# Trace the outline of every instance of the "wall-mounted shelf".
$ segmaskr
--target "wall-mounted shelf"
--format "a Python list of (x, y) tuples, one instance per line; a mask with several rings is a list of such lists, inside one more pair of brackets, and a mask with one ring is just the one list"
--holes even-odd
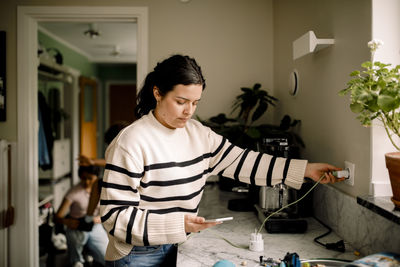
[(293, 42), (293, 60), (295, 60), (305, 55), (309, 54), (327, 47), (334, 44), (334, 39), (318, 39), (313, 31), (310, 31), (305, 34)]

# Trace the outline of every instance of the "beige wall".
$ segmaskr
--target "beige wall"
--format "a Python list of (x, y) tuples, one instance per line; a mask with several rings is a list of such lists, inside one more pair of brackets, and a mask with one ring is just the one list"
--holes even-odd
[[(323, 161), (343, 166), (343, 161), (347, 160), (356, 164), (355, 187), (350, 187), (343, 184), (337, 185), (339, 189), (351, 195), (367, 194), (370, 181), (370, 130), (360, 126), (353, 113), (349, 110), (348, 99), (338, 96), (337, 92), (344, 87), (349, 79), (348, 74), (370, 57), (366, 44), (371, 38), (371, 1), (359, 0), (301, 0), (251, 0), (193, 0), (185, 5), (177, 0), (117, 0), (113, 1), (101, 0), (71, 0), (62, 2), (57, 0), (57, 5), (130, 6), (149, 6), (149, 63), (150, 69), (159, 61), (173, 53), (185, 53), (195, 57), (203, 69), (207, 82), (207, 87), (197, 114), (203, 118), (207, 118), (220, 112), (229, 112), (233, 100), (242, 86), (252, 86), (255, 82), (259, 82), (280, 100), (277, 109), (277, 122), (285, 113), (302, 120), (301, 135), (307, 146), (303, 156), (313, 162)], [(7, 122), (0, 122), (0, 138), (17, 141), (16, 49), (17, 45), (16, 34), (16, 5), (55, 5), (53, 0), (12, 0), (0, 2), (0, 29), (7, 31)], [(336, 43), (328, 48), (293, 61), (292, 56), (292, 41), (312, 29), (319, 38), (334, 38)], [(300, 72), (300, 92), (295, 98), (288, 95), (288, 75), (294, 67)]]
[(116, 0), (112, 1), (102, 0), (79, 0), (59, 1), (12, 0), (0, 2), (0, 29), (7, 31), (7, 122), (0, 122), (0, 138), (17, 141), (17, 128), (16, 61), (17, 57), (16, 52), (17, 5), (47, 5), (90, 6), (149, 6), (149, 65), (152, 69), (156, 63), (174, 53), (184, 53), (195, 57), (202, 68), (207, 82), (207, 87), (197, 113), (201, 118), (207, 118), (221, 112), (229, 112), (232, 102), (242, 86), (252, 86), (255, 82), (259, 82), (272, 93), (272, 76), (273, 71), (272, 52), (273, 35), (272, 28), (272, 0), (254, 0), (250, 2), (246, 0), (194, 0), (188, 3), (184, 4), (177, 0)]
[[(356, 167), (355, 183), (354, 187), (343, 184), (335, 185), (341, 190), (351, 195), (368, 194), (370, 179), (370, 129), (362, 127), (349, 108), (349, 102), (348, 97), (338, 97), (338, 91), (344, 88), (349, 80), (349, 73), (359, 67), (361, 63), (369, 59), (369, 51), (366, 44), (371, 38), (371, 1), (359, 0), (301, 0), (280, 0), (274, 2), (274, 65), (275, 95), (281, 100), (277, 119), (285, 113), (302, 120), (301, 134), (306, 144), (304, 157), (313, 162), (327, 162), (344, 167), (345, 160), (355, 163)], [(313, 30), (318, 38), (335, 38), (335, 45), (292, 61), (292, 42), (310, 30)], [(298, 69), (300, 81), (300, 90), (297, 96), (291, 97), (288, 93), (288, 81), (289, 73), (294, 68)]]

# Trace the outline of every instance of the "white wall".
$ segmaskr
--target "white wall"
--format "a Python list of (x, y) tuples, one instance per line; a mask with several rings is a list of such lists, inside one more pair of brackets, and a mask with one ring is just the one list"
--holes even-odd
[[(302, 121), (301, 130), (301, 135), (307, 145), (303, 156), (313, 162), (328, 162), (343, 167), (346, 160), (356, 164), (355, 187), (342, 184), (334, 185), (341, 190), (351, 195), (368, 194), (370, 179), (370, 130), (361, 126), (356, 117), (350, 110), (348, 97), (338, 97), (338, 91), (346, 87), (346, 83), (350, 80), (349, 73), (359, 67), (361, 63), (369, 59), (369, 51), (366, 43), (371, 39), (371, 2), (363, 0), (301, 0), (279, 0), (274, 2), (274, 82), (274, 89), (277, 97), (281, 100), (278, 114), (276, 119), (280, 119), (285, 113)], [(292, 42), (310, 30), (313, 30), (318, 38), (335, 38), (335, 45), (292, 61)], [(300, 90), (297, 96), (291, 97), (288, 93), (288, 75), (293, 68), (298, 69), (300, 81)]]
[[(392, 64), (394, 66), (400, 64), (400, 1), (396, 0), (372, 0), (372, 38), (382, 40), (385, 44), (375, 53), (375, 61), (379, 61)], [(386, 168), (384, 155), (385, 153), (395, 151), (386, 134), (386, 133), (380, 122), (375, 122), (376, 127), (373, 127), (371, 139), (372, 147), (372, 179), (371, 194), (378, 196), (392, 195), (388, 173)]]

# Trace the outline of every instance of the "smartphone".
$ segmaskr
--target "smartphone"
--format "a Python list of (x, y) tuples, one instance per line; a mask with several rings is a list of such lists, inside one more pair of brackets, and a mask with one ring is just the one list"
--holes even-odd
[(216, 222), (221, 222), (231, 220), (233, 220), (233, 217), (224, 217), (224, 218), (208, 219), (205, 220), (205, 223)]

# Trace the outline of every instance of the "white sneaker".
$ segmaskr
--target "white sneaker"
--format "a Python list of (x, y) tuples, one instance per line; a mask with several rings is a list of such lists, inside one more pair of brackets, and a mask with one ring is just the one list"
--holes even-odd
[(77, 262), (72, 266), (75, 267), (84, 267), (83, 263), (81, 262)]
[(92, 263), (94, 260), (93, 256), (86, 254), (85, 256), (84, 254), (85, 262), (90, 263)]

